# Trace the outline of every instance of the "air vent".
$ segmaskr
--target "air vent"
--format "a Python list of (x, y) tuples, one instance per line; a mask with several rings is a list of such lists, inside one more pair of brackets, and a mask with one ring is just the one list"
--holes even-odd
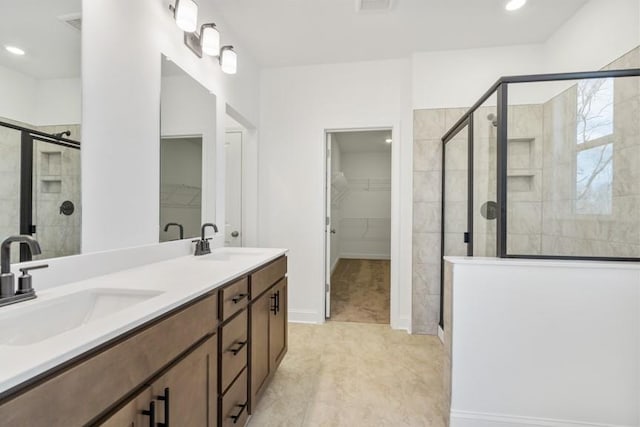
[(390, 10), (393, 6), (394, 0), (356, 0), (356, 9), (358, 12), (362, 12), (385, 11)]
[(80, 31), (82, 30), (82, 19), (81, 14), (77, 13), (78, 14), (74, 14), (59, 16), (58, 19), (63, 22), (75, 29), (75, 30)]

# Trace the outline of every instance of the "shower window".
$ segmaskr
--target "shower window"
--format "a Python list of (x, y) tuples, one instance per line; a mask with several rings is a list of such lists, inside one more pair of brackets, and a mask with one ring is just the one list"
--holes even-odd
[(575, 214), (600, 215), (610, 215), (612, 211), (613, 159), (614, 109), (614, 81), (611, 77), (602, 79), (584, 80), (577, 83), (576, 147)]

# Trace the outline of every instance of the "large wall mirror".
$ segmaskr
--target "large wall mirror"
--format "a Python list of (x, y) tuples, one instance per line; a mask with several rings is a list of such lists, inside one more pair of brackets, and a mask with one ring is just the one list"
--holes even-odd
[(81, 0), (21, 0), (1, 9), (0, 23), (0, 241), (11, 235), (28, 234), (37, 239), (42, 249), (42, 255), (32, 256), (27, 247), (12, 246), (11, 263), (79, 254), (81, 245), (80, 154), (81, 80), (81, 33), (82, 29)]
[(160, 178), (160, 198), (159, 241), (162, 242), (198, 236), (204, 216), (203, 212), (213, 212), (215, 205), (215, 185), (212, 179), (206, 179), (214, 176), (211, 165), (215, 162), (207, 161), (215, 152), (216, 130), (215, 126), (216, 108), (216, 97), (174, 63), (162, 56), (161, 101)]

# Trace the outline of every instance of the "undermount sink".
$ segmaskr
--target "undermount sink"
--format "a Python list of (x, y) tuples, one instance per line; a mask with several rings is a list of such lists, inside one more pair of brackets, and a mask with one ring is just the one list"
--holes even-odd
[(97, 288), (77, 292), (41, 302), (36, 300), (29, 305), (4, 313), (0, 312), (0, 324), (5, 325), (0, 336), (0, 345), (18, 346), (32, 344), (52, 337), (115, 313), (159, 295), (161, 291), (120, 289), (109, 289)]

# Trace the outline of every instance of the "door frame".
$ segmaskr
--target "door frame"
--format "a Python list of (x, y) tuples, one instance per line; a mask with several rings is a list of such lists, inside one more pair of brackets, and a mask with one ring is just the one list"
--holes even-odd
[(323, 138), (323, 185), (322, 197), (323, 211), (322, 224), (324, 247), (322, 292), (323, 296), (323, 321), (327, 321), (327, 291), (326, 286), (330, 281), (330, 277), (327, 277), (327, 266), (330, 262), (327, 258), (327, 247), (329, 243), (326, 220), (331, 208), (327, 192), (327, 188), (330, 172), (327, 168), (327, 152), (329, 140), (328, 135), (338, 133), (372, 131), (390, 131), (392, 135), (391, 166), (391, 223), (390, 256), (390, 326), (394, 329), (402, 328), (399, 311), (400, 297), (399, 256), (401, 248), (400, 233), (401, 206), (399, 193), (401, 176), (400, 159), (400, 149), (401, 133), (399, 124), (394, 124), (383, 126), (333, 128), (325, 128)]
[[(240, 227), (241, 231), (239, 236), (240, 240), (240, 247), (245, 247), (245, 196), (245, 174), (246, 170), (245, 159), (245, 140), (246, 134), (245, 129), (236, 127), (237, 128), (225, 128), (225, 145), (226, 143), (226, 135), (230, 133), (240, 133), (240, 160), (241, 164), (240, 177), (240, 187), (241, 191), (240, 200)], [(225, 154), (225, 173), (227, 168), (226, 159), (226, 151)], [(226, 187), (227, 182), (225, 178), (225, 186), (224, 190), (226, 198)], [(225, 211), (225, 224), (226, 222), (226, 213)], [(226, 199), (225, 201), (225, 210), (226, 208)], [(226, 232), (226, 223), (225, 225), (225, 234)]]

